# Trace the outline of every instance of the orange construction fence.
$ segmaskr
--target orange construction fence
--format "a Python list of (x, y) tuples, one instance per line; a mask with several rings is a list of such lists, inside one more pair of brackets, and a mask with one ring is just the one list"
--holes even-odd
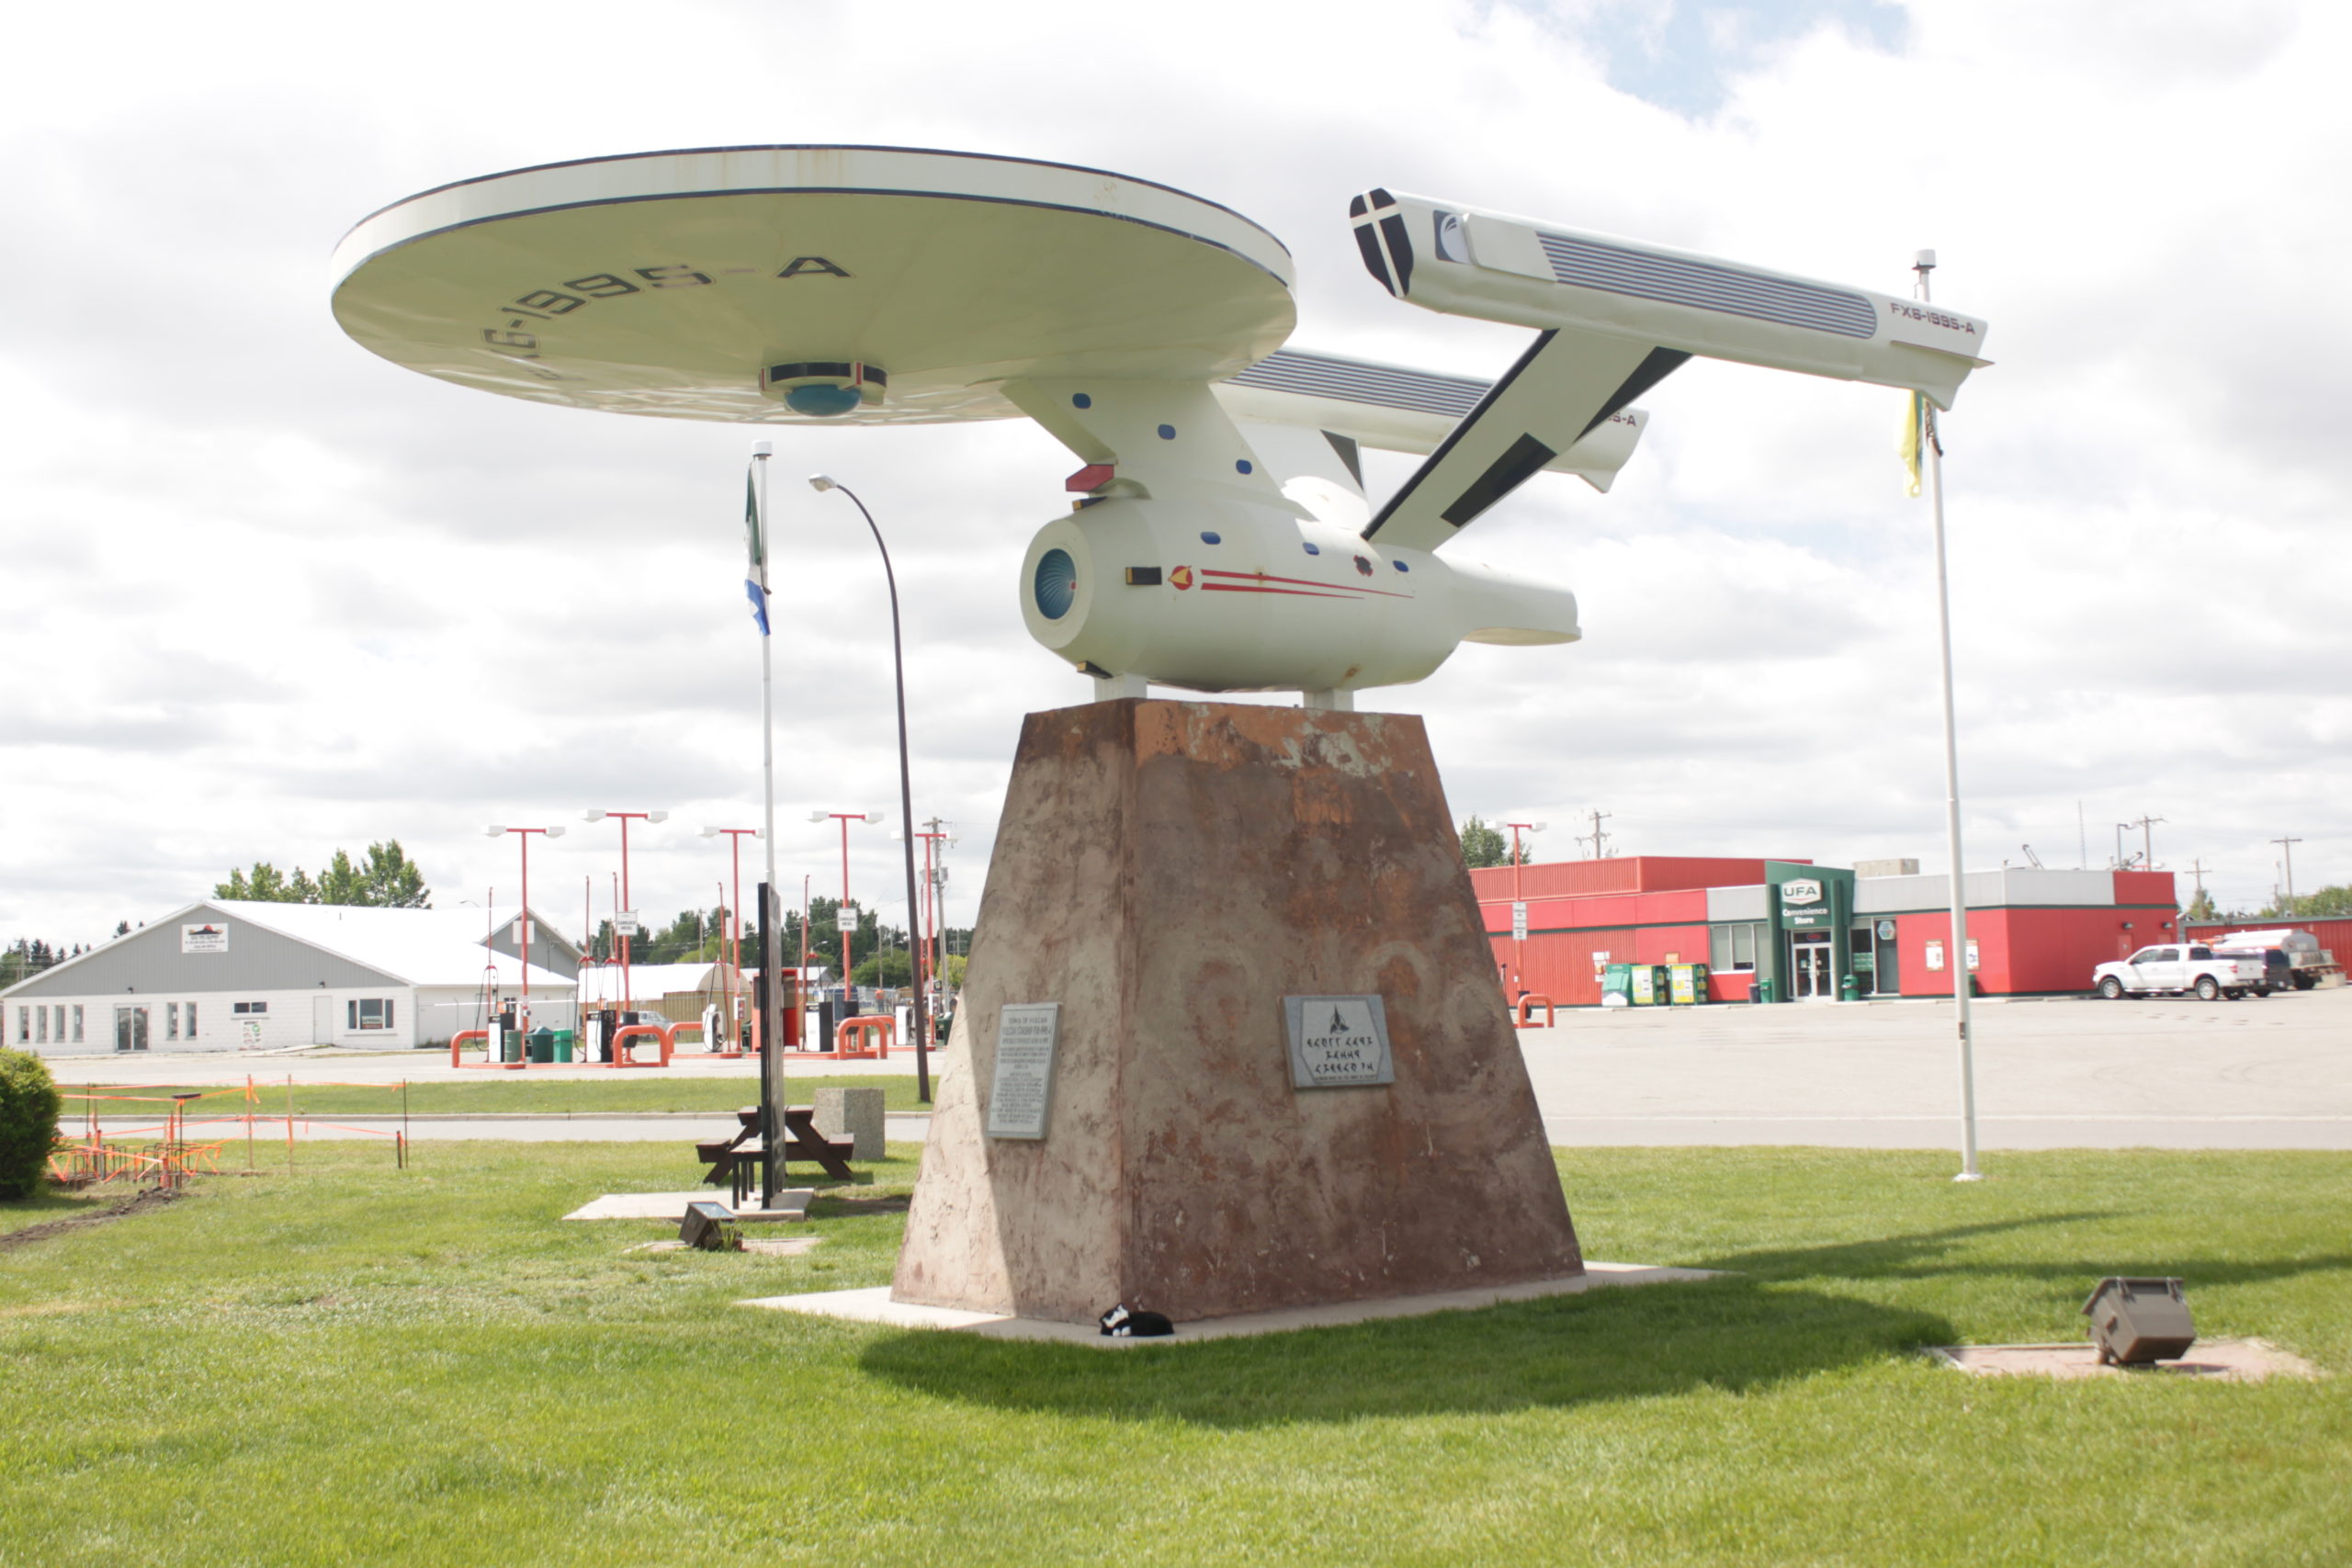
[[(390, 1139), (398, 1166), (406, 1168), (409, 1155), (405, 1082), (364, 1084), (314, 1083), (305, 1087), (365, 1089), (401, 1093), (401, 1127), (391, 1129), (330, 1122), (297, 1114), (294, 1104), (295, 1081), (289, 1074), (286, 1083), (286, 1111), (281, 1116), (263, 1113), (259, 1088), (250, 1076), (242, 1086), (153, 1093), (123, 1092), (149, 1086), (95, 1085), (60, 1090), (64, 1100), (82, 1101), (84, 1124), (78, 1140), (62, 1130), (49, 1163), (53, 1176), (67, 1183), (103, 1183), (127, 1175), (175, 1189), (192, 1174), (218, 1172), (220, 1153), (240, 1127), (245, 1134), (248, 1169), (254, 1168), (256, 1130), (272, 1120), (283, 1122), (289, 1168), (293, 1161), (296, 1123)], [(100, 1105), (168, 1105), (158, 1122), (153, 1112), (127, 1111), (132, 1124), (105, 1125)], [(189, 1115), (198, 1101), (234, 1097), (243, 1109), (225, 1115)], [(207, 1143), (190, 1135), (198, 1127), (233, 1130)]]

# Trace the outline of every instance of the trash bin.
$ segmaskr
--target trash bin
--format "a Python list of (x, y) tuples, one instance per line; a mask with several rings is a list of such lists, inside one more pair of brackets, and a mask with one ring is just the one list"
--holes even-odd
[(502, 1029), (500, 1032), (501, 1040), (501, 1060), (506, 1062), (518, 1062), (523, 1059), (524, 1035), (518, 1029)]
[(1604, 966), (1602, 983), (1602, 1006), (1607, 1007), (1621, 1007), (1632, 1005), (1632, 965), (1625, 964), (1610, 964)]
[(1758, 1004), (1770, 1004), (1777, 1000), (1774, 983), (1771, 977), (1768, 976), (1756, 980), (1753, 988), (1753, 999)]
[(528, 1060), (534, 1064), (549, 1064), (555, 1061), (556, 1032), (550, 1028), (543, 1026), (531, 1032), (527, 1038)]
[(1860, 999), (1860, 987), (1858, 978), (1855, 975), (1849, 973), (1843, 976), (1840, 983), (1839, 998), (1841, 1001), (1853, 1002)]
[(571, 1063), (573, 1059), (573, 1053), (576, 1041), (575, 1032), (570, 1030), (554, 1031), (554, 1059), (560, 1063)]

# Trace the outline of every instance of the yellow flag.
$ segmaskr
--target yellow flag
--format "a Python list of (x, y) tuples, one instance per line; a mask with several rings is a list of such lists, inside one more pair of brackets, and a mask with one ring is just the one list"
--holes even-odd
[(1915, 390), (1906, 402), (1905, 415), (1896, 446), (1907, 475), (1906, 495), (1916, 498), (1922, 492), (1923, 433), (1926, 416), (1924, 397)]

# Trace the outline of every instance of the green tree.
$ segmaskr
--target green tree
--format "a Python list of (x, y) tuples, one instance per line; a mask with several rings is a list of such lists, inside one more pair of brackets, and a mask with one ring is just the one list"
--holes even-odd
[(364, 866), (355, 863), (347, 852), (338, 848), (317, 881), (298, 866), (288, 877), (266, 861), (256, 861), (250, 873), (232, 869), (228, 879), (215, 886), (214, 897), (235, 900), (391, 908), (429, 908), (430, 889), (424, 886), (421, 871), (407, 859), (397, 839), (368, 845)]
[[(1466, 864), (1474, 869), (1513, 863), (1508, 838), (1503, 830), (1474, 815), (1461, 825), (1460, 839)], [(1532, 855), (1532, 846), (1521, 845), (1517, 863), (1531, 863)]]
[(2311, 894), (2275, 898), (2258, 912), (2257, 918), (2265, 920), (2341, 918), (2352, 915), (2352, 884), (2324, 886)]
[(912, 980), (912, 961), (910, 953), (903, 946), (886, 949), (859, 962), (854, 978), (856, 985), (902, 987), (910, 985)]
[(2188, 920), (2202, 923), (2216, 922), (2223, 919), (2208, 890), (2199, 888), (2183, 911), (2183, 917)]
[(54, 1146), (62, 1098), (41, 1059), (28, 1053), (0, 1048), (0, 1200), (17, 1200), (32, 1196), (41, 1184), (48, 1158)]
[(413, 908), (429, 908), (430, 889), (424, 886), (420, 869), (407, 858), (399, 840), (395, 839), (368, 845), (363, 876), (367, 897), (364, 901), (374, 907)]

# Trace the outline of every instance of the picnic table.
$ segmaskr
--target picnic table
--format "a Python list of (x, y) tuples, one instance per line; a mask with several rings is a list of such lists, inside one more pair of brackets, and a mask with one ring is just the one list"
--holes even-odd
[[(741, 1210), (758, 1178), (767, 1151), (758, 1134), (761, 1108), (754, 1106), (738, 1109), (739, 1131), (730, 1138), (697, 1141), (696, 1156), (709, 1168), (702, 1179), (710, 1186), (730, 1184), (735, 1207)], [(828, 1139), (814, 1127), (814, 1106), (786, 1107), (783, 1114), (786, 1137), (783, 1149), (784, 1163), (800, 1159), (816, 1163), (836, 1180), (848, 1181), (854, 1174), (848, 1159), (855, 1147), (854, 1138)]]

